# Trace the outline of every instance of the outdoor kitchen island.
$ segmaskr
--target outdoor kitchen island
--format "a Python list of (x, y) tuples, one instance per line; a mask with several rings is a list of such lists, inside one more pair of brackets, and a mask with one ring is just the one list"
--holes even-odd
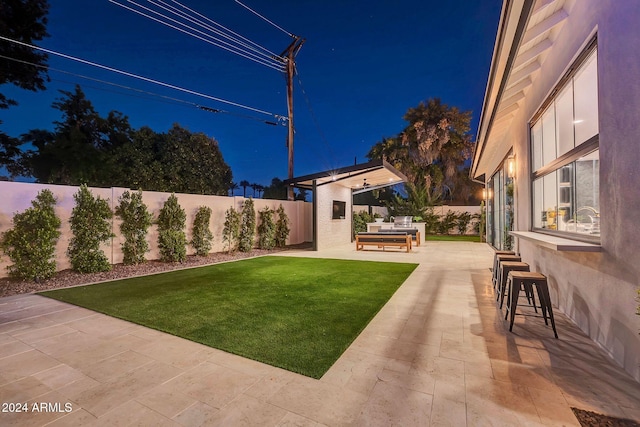
[(423, 245), (425, 240), (426, 232), (425, 222), (412, 222), (412, 217), (400, 216), (394, 219), (394, 222), (379, 222), (367, 223), (367, 232), (371, 233), (385, 231), (405, 231), (408, 229), (417, 229), (421, 237), (420, 243), (415, 242), (415, 245)]

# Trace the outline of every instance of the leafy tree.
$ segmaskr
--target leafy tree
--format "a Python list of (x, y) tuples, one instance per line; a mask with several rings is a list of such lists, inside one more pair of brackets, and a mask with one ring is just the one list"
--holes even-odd
[(127, 117), (116, 111), (111, 111), (106, 118), (100, 116), (77, 85), (74, 92), (61, 91), (62, 97), (54, 102), (53, 107), (61, 111), (62, 119), (55, 122), (55, 131), (34, 130), (22, 136), (21, 143), (30, 143), (35, 148), (21, 156), (19, 171), (16, 167), (11, 173), (34, 176), (38, 182), (74, 185), (85, 183), (91, 186), (118, 186), (157, 191), (225, 195), (232, 178), (231, 168), (225, 163), (216, 140), (201, 133), (192, 133), (176, 124), (166, 133), (157, 133), (146, 126), (136, 131), (130, 125)]
[(303, 188), (299, 188), (297, 191), (297, 193), (294, 198), (296, 200), (302, 201), (306, 201), (308, 194), (307, 190)]
[(164, 170), (164, 191), (180, 192), (196, 194), (204, 194), (225, 195), (232, 178), (232, 173), (230, 168), (224, 161), (217, 141), (201, 133), (192, 133), (175, 123), (167, 134), (167, 138), (160, 153)]
[(238, 249), (242, 252), (249, 252), (254, 247), (256, 227), (256, 218), (253, 200), (250, 198), (244, 201), (241, 216), (239, 239)]
[(50, 190), (46, 189), (41, 191), (31, 203), (32, 207), (14, 215), (12, 228), (2, 234), (0, 241), (0, 247), (13, 263), (8, 268), (10, 276), (28, 280), (40, 281), (52, 277), (56, 272), (55, 249), (60, 234), (59, 230), (61, 223), (55, 212), (56, 199)]
[(223, 242), (226, 242), (228, 251), (230, 253), (236, 250), (240, 233), (240, 213), (236, 211), (232, 206), (225, 213), (225, 219), (223, 231)]
[(362, 232), (367, 232), (367, 223), (374, 222), (374, 218), (368, 212), (364, 211), (359, 212), (354, 212), (352, 221), (353, 223), (353, 228), (354, 238), (357, 233)]
[(467, 173), (463, 172), (466, 163), (471, 157), (473, 148), (470, 132), (471, 113), (462, 111), (442, 103), (437, 97), (421, 103), (416, 107), (408, 110), (404, 118), (409, 124), (398, 136), (384, 139), (372, 147), (367, 156), (370, 160), (377, 159), (385, 159), (406, 175), (414, 185), (424, 185), (433, 194), (445, 198), (469, 198), (474, 192), (476, 186), (470, 180)]
[(165, 202), (159, 213), (158, 220), (158, 243), (162, 261), (175, 262), (183, 262), (186, 258), (186, 246), (187, 242), (186, 235), (184, 230), (186, 225), (186, 215), (185, 210), (180, 207), (176, 196), (173, 193)]
[(24, 156), (22, 162), (26, 171), (40, 182), (70, 185), (78, 185), (85, 183), (92, 185), (99, 184), (98, 177), (103, 172), (105, 164), (105, 157), (102, 151), (103, 121), (78, 85), (74, 92), (60, 91), (64, 95), (53, 103), (53, 107), (62, 113), (62, 121), (55, 121), (55, 131), (33, 130), (22, 137), (22, 143), (31, 143), (38, 151), (28, 151)]
[[(44, 83), (48, 81), (47, 66), (47, 54), (16, 44), (3, 41), (0, 45), (0, 85), (10, 83), (23, 89), (34, 91), (46, 89)], [(49, 35), (46, 30), (49, 5), (47, 0), (3, 0), (0, 6), (0, 35), (15, 40), (29, 44), (42, 40)], [(9, 99), (0, 92), (0, 109), (5, 109), (12, 105), (16, 105), (17, 101)], [(12, 57), (15, 61), (7, 59)]]
[(407, 194), (406, 198), (396, 192), (390, 201), (385, 203), (390, 216), (415, 216), (423, 218), (427, 216), (430, 207), (432, 207), (440, 196), (432, 194), (425, 184), (421, 183), (416, 184), (408, 182), (404, 187)]
[(278, 218), (276, 224), (276, 229), (275, 242), (277, 247), (285, 247), (287, 239), (290, 233), (290, 221), (288, 217), (282, 204), (280, 204), (276, 212), (277, 212)]
[(272, 249), (275, 247), (276, 243), (275, 239), (276, 235), (276, 224), (274, 220), (274, 211), (268, 207), (266, 207), (259, 211), (260, 223), (258, 227), (259, 243), (259, 247), (262, 249)]
[(246, 188), (250, 186), (251, 184), (246, 180), (242, 180), (241, 182), (240, 180), (239, 186), (242, 187), (243, 191), (243, 197), (246, 198)]
[(203, 256), (207, 255), (211, 249), (212, 245), (213, 235), (210, 230), (209, 225), (212, 211), (210, 207), (204, 206), (200, 206), (197, 211), (194, 219), (191, 244), (196, 251), (196, 255)]
[(123, 264), (128, 265), (142, 264), (145, 260), (145, 255), (149, 250), (149, 246), (146, 240), (147, 232), (148, 228), (152, 225), (153, 217), (142, 200), (142, 191), (131, 193), (126, 190), (119, 199), (115, 212), (122, 221), (120, 229), (125, 241), (122, 245), (123, 257), (124, 255)]
[(264, 189), (263, 199), (268, 199), (287, 200), (287, 187), (281, 179), (274, 177), (272, 180), (270, 185)]
[(75, 206), (71, 211), (70, 224), (73, 235), (70, 241), (67, 253), (71, 261), (72, 269), (81, 273), (91, 273), (111, 270), (111, 266), (108, 259), (99, 246), (114, 236), (111, 230), (110, 220), (113, 216), (107, 200), (98, 197), (94, 197), (86, 185), (82, 185), (76, 194), (74, 194)]

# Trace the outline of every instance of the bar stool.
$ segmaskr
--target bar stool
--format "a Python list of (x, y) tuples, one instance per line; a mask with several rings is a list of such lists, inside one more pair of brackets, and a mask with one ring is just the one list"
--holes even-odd
[(514, 251), (500, 250), (496, 250), (494, 254), (494, 258), (492, 272), (492, 281), (493, 282), (495, 287), (496, 277), (496, 273), (498, 266), (498, 258), (496, 258), (500, 255), (516, 255)]
[(538, 272), (512, 271), (508, 274), (509, 297), (507, 300), (507, 311), (505, 321), (510, 315), (510, 323), (509, 330), (511, 332), (516, 314), (524, 315), (521, 313), (516, 313), (519, 295), (521, 288), (528, 289), (533, 293), (533, 287), (536, 287), (542, 311), (542, 316), (530, 315), (537, 317), (543, 317), (546, 325), (548, 325), (548, 318), (551, 322), (555, 338), (558, 338), (550, 297), (547, 280), (546, 276)]
[(505, 254), (497, 254), (495, 257), (494, 264), (492, 280), (493, 285), (495, 290), (498, 291), (500, 264), (503, 261), (521, 261), (521, 257), (517, 255)]
[[(530, 270), (529, 264), (519, 261), (500, 261), (497, 295), (496, 301), (500, 301), (499, 308), (502, 309), (504, 300), (504, 297), (507, 290), (507, 282), (510, 271), (522, 271), (529, 272)], [(525, 293), (531, 305), (531, 299), (532, 293), (529, 289), (525, 289)], [(534, 298), (533, 302), (533, 306), (537, 313), (537, 311)]]

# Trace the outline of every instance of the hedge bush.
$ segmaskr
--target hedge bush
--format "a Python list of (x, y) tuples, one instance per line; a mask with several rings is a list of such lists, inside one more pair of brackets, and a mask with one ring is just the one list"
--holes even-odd
[(260, 223), (258, 227), (258, 235), (259, 247), (262, 249), (273, 249), (276, 244), (276, 225), (274, 218), (275, 211), (266, 206), (265, 208), (259, 211)]
[(354, 238), (357, 233), (362, 232), (367, 232), (367, 223), (374, 222), (374, 217), (363, 210), (359, 212), (354, 212), (352, 221), (353, 223), (353, 228)]
[(120, 227), (121, 234), (126, 239), (122, 245), (123, 257), (123, 263), (126, 265), (135, 265), (145, 262), (145, 255), (149, 250), (149, 246), (146, 240), (148, 229), (152, 224), (154, 218), (142, 200), (142, 191), (132, 193), (125, 191), (118, 201), (119, 203), (115, 210), (116, 215), (122, 220)]
[(193, 225), (191, 245), (195, 250), (197, 256), (206, 256), (212, 248), (213, 235), (211, 232), (209, 227), (210, 223), (210, 219), (212, 211), (210, 207), (204, 206), (200, 206), (197, 211), (194, 220)]
[(290, 233), (290, 221), (288, 217), (282, 204), (280, 204), (277, 210), (278, 219), (276, 223), (275, 241), (276, 247), (285, 247), (288, 237)]
[(70, 241), (67, 253), (73, 270), (82, 273), (90, 273), (108, 271), (112, 269), (108, 258), (100, 248), (101, 244), (106, 242), (113, 237), (110, 220), (113, 216), (108, 201), (94, 196), (86, 185), (82, 185), (74, 196), (75, 206), (72, 210), (70, 220), (70, 226), (73, 236)]
[(249, 252), (255, 246), (256, 218), (253, 200), (250, 198), (244, 201), (242, 211), (240, 227), (239, 243), (238, 248), (241, 252)]
[(13, 218), (13, 227), (1, 235), (0, 246), (5, 254), (9, 257), (13, 264), (7, 267), (10, 276), (21, 279), (39, 281), (52, 277), (56, 272), (55, 249), (60, 233), (61, 222), (55, 213), (56, 199), (50, 190), (46, 189), (41, 191), (31, 203), (32, 207), (21, 213), (16, 213)]
[(238, 241), (240, 234), (240, 213), (236, 211), (232, 206), (225, 213), (225, 219), (223, 231), (223, 242), (225, 242), (227, 246), (227, 251), (230, 253), (237, 249)]
[(185, 230), (186, 224), (186, 215), (185, 210), (180, 207), (178, 200), (174, 193), (166, 200), (161, 209), (157, 220), (158, 228), (158, 242), (161, 260), (167, 262), (183, 262), (186, 258), (186, 248), (187, 242)]

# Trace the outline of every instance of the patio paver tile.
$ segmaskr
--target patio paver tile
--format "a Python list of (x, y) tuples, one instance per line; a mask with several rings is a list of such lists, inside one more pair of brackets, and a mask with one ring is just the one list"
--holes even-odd
[(212, 424), (211, 421), (214, 416), (220, 411), (204, 403), (198, 401), (174, 417), (173, 420), (184, 426), (194, 427), (198, 427)]
[(180, 425), (175, 421), (170, 419), (135, 401), (129, 401), (111, 410), (92, 424), (96, 427), (100, 426), (109, 427), (132, 426), (138, 426), (179, 427)]
[(356, 426), (389, 426), (393, 425), (404, 426), (428, 426), (430, 421), (433, 395), (428, 394), (380, 381), (376, 385), (369, 399), (362, 409), (355, 423)]

